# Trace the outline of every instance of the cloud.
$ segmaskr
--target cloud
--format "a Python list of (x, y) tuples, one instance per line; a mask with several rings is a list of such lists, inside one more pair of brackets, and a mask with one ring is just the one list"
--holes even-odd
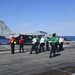
[(41, 22), (36, 22), (38, 21), (34, 22), (29, 22), (21, 23), (15, 27), (15, 32), (22, 33), (26, 33), (40, 31), (44, 31), (50, 34), (54, 33), (55, 32), (59, 35), (74, 35), (75, 33), (75, 21), (73, 20), (71, 21), (64, 22), (60, 22), (44, 25), (46, 24), (41, 24)]
[(24, 32), (29, 30), (27, 29), (30, 29), (32, 25), (32, 23), (26, 22), (24, 23), (20, 23), (20, 24), (16, 26), (15, 30), (17, 31), (15, 32)]
[(50, 28), (56, 32), (58, 33), (56, 34), (63, 35), (74, 35), (75, 33), (74, 34), (75, 30), (75, 22), (73, 21), (68, 22), (58, 23), (59, 24), (54, 27), (55, 26), (53, 26)]
[(75, 12), (75, 5), (74, 5), (67, 11), (71, 14)]
[(41, 27), (42, 26), (38, 24), (39, 22), (40, 21), (37, 21), (33, 22), (29, 22), (21, 23), (15, 27), (16, 32), (25, 33), (25, 32), (29, 32), (38, 31)]

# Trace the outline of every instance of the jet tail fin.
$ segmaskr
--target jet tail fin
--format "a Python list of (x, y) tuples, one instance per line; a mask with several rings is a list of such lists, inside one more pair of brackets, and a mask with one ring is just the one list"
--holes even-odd
[(12, 34), (12, 32), (5, 23), (4, 21), (0, 21), (0, 35), (3, 34), (1, 35), (6, 34)]
[(7, 39), (11, 37), (8, 35), (13, 33), (12, 32), (9, 28), (5, 23), (4, 21), (0, 21), (0, 36), (2, 36), (6, 38)]

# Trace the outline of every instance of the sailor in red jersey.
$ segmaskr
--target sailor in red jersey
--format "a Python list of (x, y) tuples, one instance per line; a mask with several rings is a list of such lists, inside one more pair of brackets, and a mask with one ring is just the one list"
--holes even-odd
[(19, 48), (19, 52), (21, 52), (21, 48), (23, 53), (24, 51), (24, 40), (22, 36), (21, 36), (19, 40), (19, 46), (20, 44)]

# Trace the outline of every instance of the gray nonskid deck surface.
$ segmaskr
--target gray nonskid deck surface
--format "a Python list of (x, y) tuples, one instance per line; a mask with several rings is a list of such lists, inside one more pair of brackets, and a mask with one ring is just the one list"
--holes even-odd
[[(18, 53), (18, 48), (15, 53), (16, 54), (11, 54), (10, 52), (4, 53), (0, 53), (0, 75), (36, 75), (36, 74), (50, 70), (61, 70), (59, 69), (65, 66), (75, 66), (75, 48), (65, 48), (65, 50), (57, 53), (55, 54), (59, 55), (53, 58), (49, 58), (49, 54), (51, 52), (49, 51), (44, 52), (37, 54), (36, 55), (34, 51), (33, 54), (29, 54), (29, 51), (25, 50), (26, 51), (28, 52), (22, 53)], [(30, 50), (31, 46), (26, 46), (27, 49)], [(10, 46), (8, 46), (7, 49), (10, 49)]]
[[(3, 52), (11, 52), (11, 46), (9, 45), (0, 45), (0, 53)], [(25, 52), (27, 52), (31, 50), (31, 45), (25, 45), (24, 48)], [(15, 52), (19, 52), (19, 45), (15, 45), (15, 46), (14, 49), (15, 47)]]

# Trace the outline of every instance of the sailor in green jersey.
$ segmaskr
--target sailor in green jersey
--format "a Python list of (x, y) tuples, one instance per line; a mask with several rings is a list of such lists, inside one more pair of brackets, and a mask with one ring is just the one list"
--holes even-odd
[(50, 54), (50, 59), (52, 56), (52, 52), (53, 54), (53, 58), (55, 55), (56, 45), (57, 41), (55, 32), (52, 36), (51, 41), (52, 41)]

